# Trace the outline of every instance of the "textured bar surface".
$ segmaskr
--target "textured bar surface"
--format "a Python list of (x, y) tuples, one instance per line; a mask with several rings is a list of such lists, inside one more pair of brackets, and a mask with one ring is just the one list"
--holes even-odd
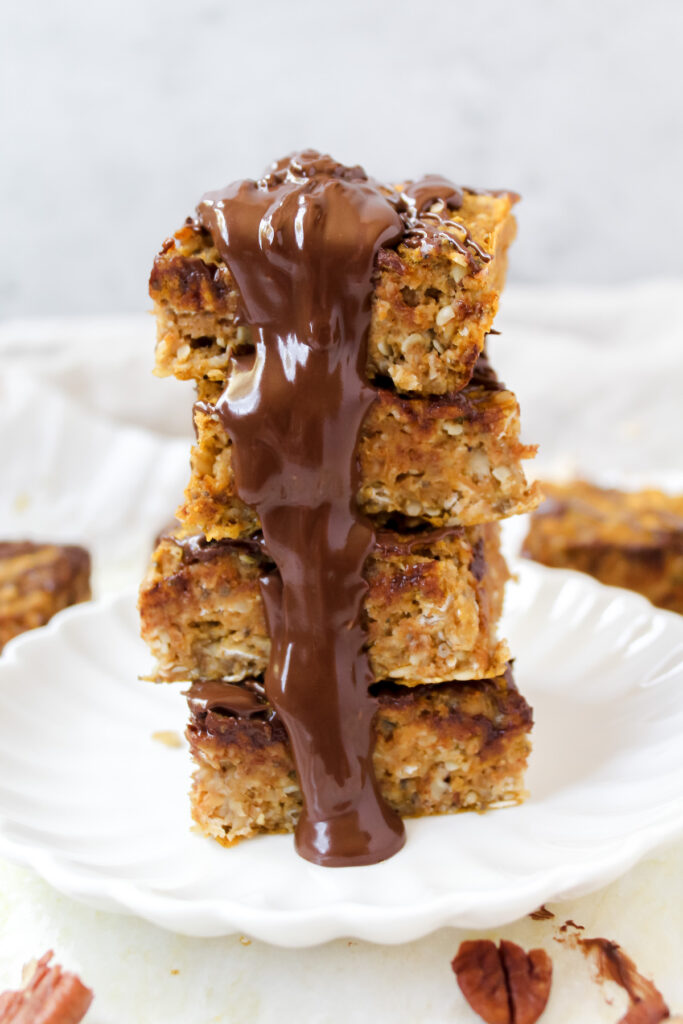
[[(375, 740), (373, 762), (382, 795), (402, 816), (414, 816), (483, 809), (520, 803), (525, 795), (523, 777), (529, 751), (529, 733), (532, 723), (532, 711), (515, 688), (510, 671), (492, 680), (409, 688), (389, 683), (376, 684), (378, 706), (374, 724)], [(263, 716), (238, 717), (216, 709), (193, 715), (187, 732), (196, 766), (191, 795), (193, 817), (204, 834), (227, 844), (262, 833), (293, 831), (301, 806), (301, 795), (286, 733), (264, 704)]]
[[(371, 668), (375, 679), (394, 678), (411, 684), (457, 679), (482, 678), (500, 673), (509, 655), (507, 643), (497, 641), (496, 632), (508, 571), (500, 551), (498, 526), (493, 524), (481, 528), (457, 529), (443, 537), (380, 534), (378, 546), (365, 567), (368, 587), (363, 616)], [(197, 557), (167, 537), (158, 545), (140, 592), (139, 603), (143, 637), (157, 661), (157, 681), (208, 679), (239, 680), (265, 672), (270, 648), (258, 578), (269, 566), (257, 546), (218, 541), (204, 545)]]
[[(463, 205), (449, 216), (454, 225), (464, 225), (474, 242), (492, 259), (468, 261), (458, 250), (447, 243), (431, 246), (427, 252), (401, 243), (396, 250), (381, 250), (378, 258), (366, 371), (370, 379), (389, 377), (398, 391), (426, 394), (441, 394), (458, 391), (469, 381), (495, 315), (507, 268), (507, 251), (517, 228), (510, 209), (517, 198), (511, 193), (481, 194), (465, 191)], [(207, 232), (190, 219), (163, 247), (155, 261), (150, 280), (150, 295), (154, 301), (158, 326), (156, 371), (160, 376), (174, 375), (180, 379), (225, 381), (232, 353), (248, 351), (252, 345), (249, 327), (234, 324), (237, 302), (233, 280)]]
[(53, 615), (62, 609), (90, 598), (90, 557), (85, 549), (75, 546), (21, 542), (0, 542), (0, 649), (14, 636), (47, 623)]
[(587, 572), (605, 584), (627, 588), (641, 593), (656, 605), (683, 614), (683, 496), (671, 496), (656, 490), (629, 492), (601, 488), (584, 481), (576, 481), (568, 485), (541, 484), (547, 499), (533, 516), (523, 548), (525, 556), (547, 565)]
[[(358, 500), (361, 510), (380, 524), (398, 515), (410, 526), (420, 521), (436, 526), (470, 526), (533, 510), (539, 502), (538, 487), (528, 484), (520, 461), (534, 457), (537, 447), (520, 443), (519, 407), (515, 395), (498, 383), (484, 360), (471, 383), (458, 394), (435, 400), (399, 397), (390, 391), (380, 391), (363, 424), (359, 443), (360, 485)], [(214, 409), (223, 385), (206, 381), (198, 385), (199, 402), (193, 412), (197, 439), (191, 454), (191, 478), (177, 516), (188, 528), (205, 534), (210, 539), (247, 536), (259, 528), (257, 515), (236, 496), (229, 439)]]

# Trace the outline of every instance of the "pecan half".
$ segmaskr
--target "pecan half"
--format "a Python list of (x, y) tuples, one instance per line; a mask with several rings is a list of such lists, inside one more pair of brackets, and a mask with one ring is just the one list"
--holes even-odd
[(535, 1024), (545, 1009), (550, 991), (552, 976), (552, 963), (547, 953), (541, 949), (531, 950), (528, 954), (515, 944), (503, 939), (498, 948), (491, 940), (475, 940), (462, 943), (452, 964), (460, 989), (471, 1007), (488, 1024)]

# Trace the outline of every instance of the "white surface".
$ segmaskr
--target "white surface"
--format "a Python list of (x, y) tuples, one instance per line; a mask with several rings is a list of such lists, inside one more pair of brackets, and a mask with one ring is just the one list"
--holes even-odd
[[(82, 973), (97, 993), (87, 1024), (336, 1024), (482, 1024), (460, 994), (449, 965), (463, 939), (482, 934), (446, 928), (424, 939), (395, 948), (342, 939), (306, 950), (278, 948), (237, 936), (214, 939), (189, 939), (159, 929), (139, 919), (95, 911), (58, 894), (32, 872), (0, 861), (0, 984), (17, 984), (22, 964), (49, 943), (55, 946), (62, 961)], [(592, 979), (594, 972), (581, 954), (557, 943), (560, 927), (568, 917), (585, 926), (587, 935), (605, 935), (622, 944), (642, 972), (656, 980), (672, 1010), (683, 1008), (681, 905), (683, 898), (683, 843), (642, 864), (599, 893), (553, 907), (556, 918), (548, 923), (526, 919), (484, 936), (497, 939), (502, 936), (530, 949), (543, 946), (553, 958), (554, 978), (549, 1004), (540, 1024), (615, 1024), (625, 1010), (625, 997), (613, 985), (597, 986)]]
[(390, 178), (436, 171), (473, 185), (516, 188), (524, 197), (511, 271), (515, 280), (597, 283), (683, 272), (679, 191), (683, 149), (681, 126), (683, 4), (678, 0), (517, 0), (490, 0), (479, 5), (456, 0), (346, 0), (341, 4), (299, 0), (192, 0), (117, 0), (116, 4), (86, 0), (5, 0), (0, 17), (0, 137), (4, 142), (0, 173), (0, 316), (131, 311), (145, 309), (149, 265), (162, 240), (191, 212), (203, 191), (261, 171), (274, 157), (309, 144), (326, 149), (376, 175)]
[(268, 836), (227, 850), (188, 831), (189, 758), (152, 740), (155, 730), (183, 730), (187, 712), (177, 687), (145, 685), (136, 678), (149, 661), (139, 637), (134, 593), (70, 609), (41, 630), (8, 644), (0, 669), (0, 851), (26, 862), (61, 890), (104, 909), (125, 909), (163, 926), (192, 935), (209, 936), (242, 932), (279, 945), (308, 946), (344, 936), (386, 943), (408, 942), (447, 924), (479, 928), (503, 925), (547, 902), (585, 893), (615, 878), (653, 848), (683, 831), (683, 617), (656, 610), (640, 596), (604, 587), (583, 574), (555, 571), (530, 563), (512, 563), (519, 580), (510, 590), (502, 629), (515, 653), (517, 683), (536, 711), (534, 751), (528, 775), (530, 798), (521, 806), (483, 815), (467, 814), (409, 820), (405, 849), (388, 861), (369, 867), (334, 871), (310, 865), (294, 853), (292, 836)]

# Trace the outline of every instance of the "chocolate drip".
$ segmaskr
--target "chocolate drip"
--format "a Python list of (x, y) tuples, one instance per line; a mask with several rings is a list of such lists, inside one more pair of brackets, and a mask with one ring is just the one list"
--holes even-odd
[(654, 984), (639, 973), (635, 964), (621, 949), (618, 944), (601, 937), (576, 939), (580, 947), (586, 953), (596, 953), (600, 977), (614, 982), (626, 991), (631, 1005), (626, 1014), (620, 1018), (619, 1024), (657, 1024), (670, 1016), (670, 1012), (661, 994)]
[(264, 561), (270, 561), (262, 534), (258, 533), (251, 537), (236, 539), (225, 539), (208, 541), (202, 533), (185, 536), (166, 535), (168, 539), (178, 546), (183, 551), (183, 560), (187, 565), (196, 562), (210, 562), (220, 551), (232, 551), (240, 548), (255, 556), (262, 557)]
[(305, 803), (295, 838), (299, 854), (316, 863), (331, 866), (374, 863), (395, 854), (405, 841), (402, 821), (381, 800), (371, 763), (371, 728), (375, 705), (368, 691), (371, 679), (360, 621), (361, 604), (367, 587), (361, 572), (374, 540), (373, 529), (355, 508), (358, 472), (356, 448), (361, 423), (375, 395), (363, 378), (371, 304), (372, 272), (379, 248), (399, 242), (405, 228), (395, 204), (358, 168), (348, 168), (309, 150), (277, 165), (260, 181), (242, 181), (203, 198), (197, 214), (230, 269), (240, 294), (239, 319), (253, 328), (256, 352), (235, 361), (228, 384), (216, 408), (234, 444), (235, 480), (240, 497), (258, 510), (266, 545), (280, 572), (261, 579), (272, 648), (266, 680), (267, 695), (290, 736)]
[(470, 269), (475, 273), (482, 264), (490, 262), (491, 257), (473, 239), (465, 226), (451, 220), (449, 212), (460, 208), (463, 201), (463, 191), (441, 176), (427, 175), (417, 181), (407, 183), (396, 199), (397, 209), (404, 214), (406, 233), (403, 241), (408, 247), (420, 248), (425, 252), (436, 245), (446, 243), (451, 245), (467, 258)]
[(426, 175), (415, 182), (409, 182), (401, 192), (401, 196), (408, 206), (412, 205), (418, 217), (437, 201), (441, 201), (451, 210), (459, 209), (462, 205), (463, 199), (463, 191), (455, 186), (445, 178), (439, 175)]
[(262, 687), (256, 683), (246, 686), (232, 684), (221, 681), (201, 680), (193, 683), (186, 693), (191, 714), (198, 717), (211, 712), (216, 712), (237, 717), (251, 717), (269, 712)]
[(248, 723), (248, 732), (252, 740), (262, 745), (270, 741), (287, 743), (288, 739), (284, 726), (267, 700), (263, 686), (258, 680), (249, 680), (239, 684), (233, 684), (218, 680), (201, 680), (193, 683), (185, 694), (191, 715), (190, 732), (218, 736), (226, 736), (232, 734), (236, 720)]

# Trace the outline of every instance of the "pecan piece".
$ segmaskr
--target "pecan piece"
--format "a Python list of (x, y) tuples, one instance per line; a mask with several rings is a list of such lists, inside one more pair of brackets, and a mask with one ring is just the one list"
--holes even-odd
[(519, 946), (503, 939), (500, 944), (500, 952), (510, 994), (511, 1016), (511, 1024), (535, 1024), (545, 1009), (549, 997), (552, 978), (552, 961), (544, 949), (532, 949), (528, 954)]
[(529, 917), (534, 920), (543, 921), (553, 919), (556, 915), (543, 904), (535, 911), (529, 914)]
[(10, 991), (0, 994), (0, 1024), (78, 1024), (85, 1015), (93, 999), (93, 992), (83, 985), (75, 975), (64, 971), (58, 966), (50, 966), (51, 950), (28, 969), (24, 988), (19, 991)]
[(516, 944), (503, 940), (497, 948), (491, 940), (475, 940), (462, 943), (452, 964), (460, 988), (469, 1005), (488, 1024), (534, 1024), (542, 1014), (549, 997), (552, 975), (552, 963), (547, 953), (541, 949), (531, 950), (528, 954)]

